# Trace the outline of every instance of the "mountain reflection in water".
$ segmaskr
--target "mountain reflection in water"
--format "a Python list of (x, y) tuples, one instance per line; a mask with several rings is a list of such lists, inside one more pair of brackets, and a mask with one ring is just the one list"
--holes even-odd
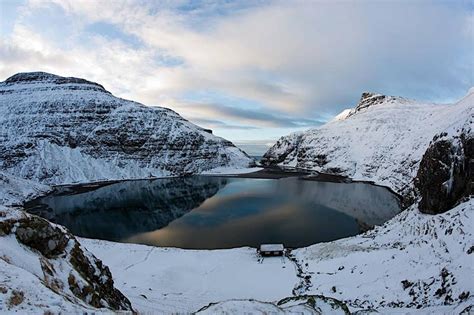
[(172, 246), (186, 248), (226, 248), (244, 246), (257, 246), (262, 243), (282, 243), (290, 247), (299, 247), (358, 234), (362, 226), (382, 224), (400, 211), (397, 197), (385, 188), (363, 183), (340, 183), (308, 181), (296, 178), (272, 179), (255, 179), (193, 176), (191, 177), (122, 182), (77, 194), (60, 193), (43, 198), (30, 210), (67, 227), (75, 234), (80, 236), (161, 246)]

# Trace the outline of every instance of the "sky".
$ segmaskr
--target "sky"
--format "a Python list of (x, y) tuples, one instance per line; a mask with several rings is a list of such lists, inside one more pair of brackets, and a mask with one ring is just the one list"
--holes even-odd
[(470, 0), (448, 1), (410, 1), (406, 0), (366, 1), (333, 1), (207, 0), (197, 1), (165, 0), (159, 1), (79, 0), (0, 0), (0, 81), (18, 72), (44, 71), (66, 76), (81, 77), (101, 84), (116, 96), (134, 100), (150, 106), (162, 106), (171, 108), (198, 125), (212, 129), (216, 135), (229, 139), (253, 155), (259, 155), (278, 138), (291, 132), (317, 127), (347, 108), (354, 107), (363, 91), (369, 91), (440, 103), (452, 102), (462, 97), (474, 83), (474, 2)]

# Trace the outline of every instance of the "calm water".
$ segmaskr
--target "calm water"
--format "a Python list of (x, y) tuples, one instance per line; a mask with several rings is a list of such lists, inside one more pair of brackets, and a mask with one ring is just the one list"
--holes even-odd
[(384, 188), (362, 183), (338, 183), (309, 181), (295, 178), (273, 179), (258, 179), (195, 176), (191, 177), (121, 182), (100, 187), (61, 188), (58, 192), (35, 201), (29, 211), (66, 226), (77, 236), (117, 241), (187, 248), (224, 248), (246, 246), (257, 246), (262, 243), (283, 243), (289, 247), (300, 247), (355, 235), (368, 226), (380, 224), (397, 214), (400, 210), (397, 197)]

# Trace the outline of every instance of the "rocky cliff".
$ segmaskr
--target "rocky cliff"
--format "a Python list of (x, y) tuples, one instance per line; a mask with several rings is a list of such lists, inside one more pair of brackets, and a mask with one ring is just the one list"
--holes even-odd
[[(405, 197), (405, 203), (415, 201), (413, 180), (417, 175), (421, 160), (434, 136), (449, 128), (460, 129), (465, 125), (471, 125), (474, 114), (474, 91), (471, 89), (467, 96), (457, 103), (444, 105), (426, 104), (402, 98), (369, 93), (364, 93), (359, 102), (352, 110), (347, 110), (336, 119), (318, 128), (280, 138), (274, 146), (267, 151), (262, 159), (263, 165), (283, 165), (311, 169), (322, 172), (345, 175), (358, 180), (368, 180), (389, 187)], [(471, 138), (472, 133), (471, 128), (465, 128), (465, 139)]]
[(471, 116), (467, 116), (464, 124), (460, 126), (454, 126), (439, 134), (435, 135), (430, 145), (423, 156), (414, 182), (419, 198), (419, 210), (424, 213), (435, 214), (442, 213), (452, 208), (459, 203), (466, 200), (474, 194), (474, 133), (472, 129), (474, 125), (474, 118)]
[(253, 164), (253, 160), (227, 140), (214, 136), (207, 131), (187, 121), (171, 110), (160, 107), (149, 107), (135, 102), (117, 98), (98, 84), (83, 79), (63, 77), (41, 72), (16, 74), (0, 84), (0, 170), (15, 176), (48, 184), (60, 184), (115, 179), (145, 178), (149, 177), (198, 173), (219, 167), (247, 167)]

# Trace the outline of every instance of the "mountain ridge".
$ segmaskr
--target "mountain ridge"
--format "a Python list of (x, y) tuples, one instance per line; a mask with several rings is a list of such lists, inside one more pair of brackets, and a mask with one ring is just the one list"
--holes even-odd
[(152, 107), (115, 97), (101, 85), (84, 79), (63, 77), (43, 72), (17, 73), (0, 84), (0, 170), (27, 179), (34, 180), (47, 184), (62, 184), (105, 180), (158, 177), (200, 173), (216, 168), (245, 168), (254, 164), (253, 160), (229, 141), (211, 134), (206, 130), (186, 120), (173, 111), (162, 107)]

